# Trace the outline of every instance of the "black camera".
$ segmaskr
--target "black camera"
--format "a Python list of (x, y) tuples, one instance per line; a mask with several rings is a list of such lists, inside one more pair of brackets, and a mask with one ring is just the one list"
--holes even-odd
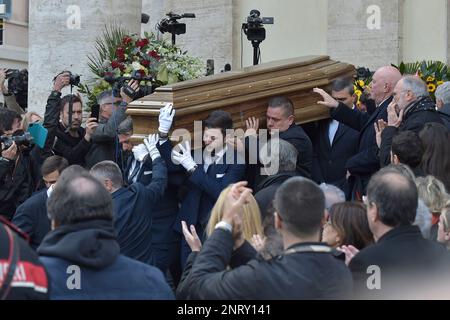
[(120, 97), (120, 91), (123, 86), (125, 93), (131, 97), (135, 100), (151, 94), (154, 91), (152, 85), (140, 85), (138, 91), (132, 92), (130, 88), (125, 85), (125, 81), (135, 80), (140, 82), (142, 81), (146, 81), (148, 82), (153, 80), (153, 78), (148, 76), (143, 76), (138, 70), (134, 70), (130, 77), (115, 77), (112, 75), (106, 75), (104, 78), (105, 81), (111, 84), (113, 89), (113, 93), (115, 97)]
[(8, 79), (8, 92), (14, 94), (16, 101), (23, 109), (27, 109), (28, 89), (28, 71), (25, 69), (21, 70), (13, 69), (8, 69), (6, 72), (6, 79)]
[(176, 20), (183, 18), (196, 18), (195, 14), (191, 13), (185, 13), (181, 15), (176, 14), (172, 12), (167, 13), (169, 14), (165, 14), (170, 18), (166, 18), (156, 25), (157, 29), (162, 33), (166, 33), (167, 32), (172, 34), (172, 44), (175, 45), (175, 35), (185, 34), (186, 32), (186, 24), (182, 23), (180, 23)]
[(356, 75), (357, 79), (367, 79), (372, 77), (373, 73), (368, 68), (360, 67), (356, 69)]
[(266, 34), (265, 30), (263, 26), (265, 24), (274, 24), (274, 17), (261, 17), (258, 10), (254, 9), (250, 11), (250, 15), (247, 18), (247, 22), (242, 24), (242, 28), (247, 36), (249, 41), (254, 41), (261, 42), (266, 39)]
[[(32, 135), (28, 132), (21, 133), (21, 134), (10, 137), (5, 135), (0, 137), (0, 143), (3, 144), (3, 150), (5, 150), (11, 147), (14, 142), (15, 142), (17, 146), (22, 146), (20, 145), (29, 146), (31, 142), (33, 139)], [(0, 149), (2, 149), (1, 145)]]
[(80, 76), (81, 75), (75, 74), (70, 73), (70, 85), (75, 86), (79, 86), (80, 82)]
[(58, 74), (58, 75), (54, 77), (53, 81), (55, 81), (58, 76), (62, 74), (67, 73), (69, 74), (69, 84), (72, 86), (79, 86), (80, 82), (80, 75), (72, 73), (69, 71), (64, 71)]

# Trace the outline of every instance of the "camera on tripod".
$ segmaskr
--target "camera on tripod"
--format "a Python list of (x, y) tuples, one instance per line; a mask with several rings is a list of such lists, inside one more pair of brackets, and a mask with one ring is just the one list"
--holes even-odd
[(143, 81), (150, 82), (154, 79), (148, 76), (143, 76), (139, 70), (134, 70), (130, 77), (115, 77), (109, 74), (104, 76), (105, 81), (112, 85), (113, 92), (115, 97), (120, 97), (120, 91), (123, 86), (126, 94), (130, 96), (134, 99), (138, 99), (153, 93), (153, 85), (140, 85), (139, 90), (135, 92), (129, 91), (128, 92), (125, 83), (126, 81), (135, 80), (139, 82)]
[(175, 44), (175, 35), (178, 35), (186, 33), (186, 24), (184, 23), (180, 23), (176, 20), (183, 18), (196, 18), (195, 14), (191, 13), (185, 13), (181, 15), (176, 14), (172, 12), (167, 13), (169, 14), (165, 14), (170, 18), (166, 18), (161, 21), (161, 22), (157, 24), (157, 28), (161, 33), (165, 33), (167, 32), (172, 34), (172, 44)]
[(0, 152), (7, 149), (11, 147), (14, 142), (15, 142), (18, 147), (22, 145), (27, 146), (29, 146), (31, 142), (33, 139), (32, 135), (28, 132), (23, 133), (23, 134), (10, 137), (5, 135), (0, 137)]
[(274, 17), (260, 17), (260, 11), (254, 9), (250, 11), (250, 15), (247, 18), (247, 22), (242, 24), (242, 28), (247, 36), (248, 41), (253, 41), (262, 42), (266, 37), (266, 32), (263, 26), (265, 24), (274, 24)]

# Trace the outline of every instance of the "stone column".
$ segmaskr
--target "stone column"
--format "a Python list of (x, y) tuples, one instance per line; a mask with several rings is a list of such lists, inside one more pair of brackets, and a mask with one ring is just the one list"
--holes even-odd
[[(194, 19), (184, 18), (178, 21), (186, 24), (186, 34), (180, 35), (176, 37), (176, 42), (183, 50), (187, 50), (192, 55), (200, 58), (206, 63), (206, 59), (214, 59), (215, 65), (215, 73), (219, 73), (226, 63), (232, 63), (232, 30), (233, 24), (232, 7), (232, 0), (218, 0), (214, 1), (194, 0), (143, 0), (143, 11), (151, 16), (149, 23), (143, 26), (143, 31), (150, 31), (157, 32), (154, 25), (159, 22), (164, 18), (166, 13), (172, 11), (177, 14), (193, 13), (197, 16)], [(167, 33), (163, 35), (171, 42), (171, 35)]]
[(446, 3), (447, 24), (446, 28), (447, 30), (447, 40), (446, 38), (447, 44), (447, 49), (446, 53), (447, 63), (448, 64), (450, 65), (450, 11), (449, 13), (450, 7), (450, 0), (447, 0)]
[(362, 66), (369, 67), (372, 71), (381, 66), (399, 63), (402, 58), (402, 31), (401, 33), (402, 22), (403, 0), (330, 0), (328, 3), (328, 28), (327, 51), (331, 59), (351, 63), (356, 66)]
[(87, 65), (87, 56), (95, 52), (94, 46), (96, 38), (101, 35), (104, 26), (112, 21), (116, 21), (132, 33), (139, 33), (141, 26), (141, 0), (92, 0), (88, 2), (80, 0), (34, 0), (30, 2), (29, 41), (29, 95), (28, 102), (29, 110), (36, 111), (43, 114), (48, 96), (52, 87), (52, 80), (55, 75), (63, 70), (68, 70), (82, 75), (82, 81), (86, 81), (92, 76)]

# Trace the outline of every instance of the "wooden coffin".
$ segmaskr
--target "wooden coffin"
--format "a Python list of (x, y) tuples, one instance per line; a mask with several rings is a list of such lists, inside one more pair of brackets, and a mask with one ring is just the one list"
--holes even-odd
[(272, 62), (193, 80), (178, 83), (157, 88), (154, 93), (131, 103), (127, 112), (132, 117), (134, 125), (134, 134), (131, 140), (135, 143), (141, 141), (147, 134), (157, 132), (159, 109), (167, 102), (172, 102), (176, 110), (173, 129), (184, 128), (192, 133), (194, 121), (205, 119), (211, 111), (220, 109), (230, 112), (234, 121), (235, 128), (245, 128), (245, 120), (249, 117), (254, 116), (260, 119), (261, 127), (265, 128), (265, 116), (268, 99), (278, 95), (285, 95), (294, 102), (296, 122), (301, 123), (308, 122), (329, 117), (328, 108), (317, 104), (320, 97), (311, 91), (315, 87), (320, 87), (329, 90), (329, 85), (332, 80), (341, 76), (353, 76), (355, 72), (354, 66), (346, 63), (333, 61), (327, 56), (306, 56), (296, 58)]

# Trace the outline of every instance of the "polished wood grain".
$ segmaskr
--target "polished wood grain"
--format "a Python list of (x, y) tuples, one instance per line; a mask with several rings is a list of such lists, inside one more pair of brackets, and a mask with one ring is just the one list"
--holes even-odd
[(245, 128), (245, 119), (253, 116), (259, 118), (264, 128), (267, 102), (271, 97), (282, 95), (289, 97), (294, 103), (296, 123), (303, 123), (329, 117), (328, 108), (316, 104), (320, 97), (311, 91), (315, 87), (321, 87), (328, 91), (331, 81), (338, 77), (355, 75), (355, 69), (353, 65), (330, 60), (328, 56), (306, 56), (296, 58), (272, 62), (188, 81), (157, 88), (153, 94), (131, 103), (128, 108), (127, 113), (133, 118), (134, 128), (133, 143), (138, 143), (148, 134), (157, 132), (159, 109), (169, 102), (173, 103), (176, 111), (173, 129), (185, 129), (192, 133), (194, 126), (194, 121), (200, 121), (206, 118), (211, 111), (220, 109), (230, 112), (233, 119), (235, 128)]

